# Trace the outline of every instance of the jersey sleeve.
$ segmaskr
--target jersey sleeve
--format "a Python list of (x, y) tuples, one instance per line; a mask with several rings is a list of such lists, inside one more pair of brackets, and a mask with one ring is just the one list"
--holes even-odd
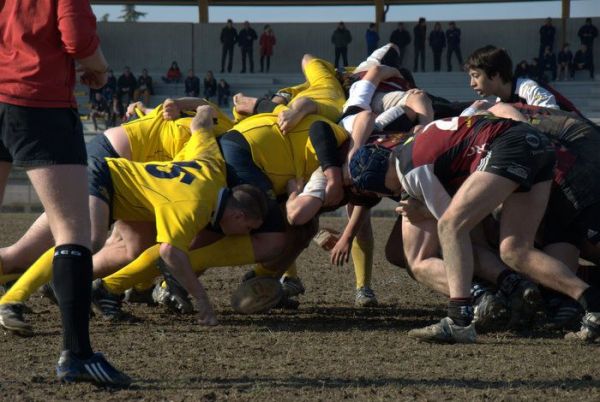
[(538, 106), (555, 109), (560, 109), (553, 94), (546, 89), (542, 87), (535, 81), (528, 79), (518, 79), (515, 91), (518, 96), (524, 99), (528, 105)]
[[(433, 171), (433, 165), (423, 165), (413, 169), (405, 175), (401, 176), (401, 184), (406, 193), (412, 197), (417, 199), (425, 204), (434, 217), (439, 220), (450, 204), (451, 198)], [(399, 171), (398, 162), (397, 160), (397, 171)]]
[(314, 171), (309, 180), (306, 184), (302, 192), (297, 197), (309, 196), (324, 201), (325, 197), (325, 192), (327, 184), (327, 179), (323, 172), (321, 168)]
[(188, 250), (192, 240), (200, 230), (207, 226), (209, 222), (211, 212), (208, 207), (198, 205), (198, 201), (179, 201), (179, 202), (164, 204), (156, 207), (155, 212), (157, 234), (156, 243), (168, 243), (182, 250)]
[(224, 170), (225, 166), (225, 163), (215, 138), (214, 133), (210, 130), (201, 129), (193, 132), (191, 138), (174, 159), (176, 161), (183, 161), (198, 160), (207, 162), (216, 169)]

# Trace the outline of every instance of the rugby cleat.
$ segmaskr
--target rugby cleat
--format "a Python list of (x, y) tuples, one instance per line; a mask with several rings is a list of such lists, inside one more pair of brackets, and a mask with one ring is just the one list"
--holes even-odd
[(295, 277), (288, 277), (284, 276), (280, 280), (284, 293), (288, 298), (300, 295), (305, 293), (305, 288), (302, 282), (299, 278)]
[(130, 303), (146, 304), (152, 306), (157, 304), (153, 298), (154, 286), (149, 288), (141, 291), (134, 288), (131, 288), (125, 291), (124, 299), (123, 301)]
[(595, 341), (600, 338), (600, 312), (589, 312), (584, 315), (581, 324), (581, 329), (576, 332), (572, 332), (565, 335), (565, 339), (573, 341), (577, 341), (582, 342), (591, 343)]
[(549, 326), (554, 329), (568, 329), (572, 330), (576, 328), (583, 318), (583, 309), (575, 300), (563, 295), (556, 295), (550, 299), (547, 303), (548, 308), (547, 315)]
[(539, 288), (532, 282), (526, 279), (521, 279), (508, 297), (508, 303), (510, 311), (510, 315), (509, 328), (522, 328), (531, 326), (536, 316), (537, 312), (541, 310), (542, 302), (542, 297)]
[(374, 292), (370, 287), (364, 286), (356, 289), (355, 300), (355, 306), (360, 308), (371, 307), (376, 307), (378, 304), (378, 302)]
[[(152, 297), (155, 303), (166, 307), (170, 311), (179, 314), (191, 314), (194, 310), (193, 304), (184, 288), (179, 289), (174, 292), (167, 286), (169, 285), (159, 283), (153, 288)], [(183, 289), (183, 292), (179, 291)]]
[(433, 343), (446, 343), (450, 344), (459, 343), (476, 343), (476, 331), (473, 323), (466, 327), (456, 325), (451, 318), (445, 317), (438, 323), (422, 328), (409, 331), (408, 336), (421, 341)]
[(56, 369), (57, 376), (60, 381), (68, 383), (79, 382), (90, 382), (102, 386), (125, 387), (131, 384), (131, 378), (111, 365), (104, 357), (101, 353), (96, 353), (87, 359), (82, 359), (75, 357), (69, 350), (64, 350), (61, 354)]
[(122, 309), (122, 295), (119, 295), (111, 293), (105, 288), (101, 279), (98, 279), (92, 282), (92, 308), (105, 319), (111, 321), (116, 321), (121, 320), (124, 316)]
[(31, 325), (25, 322), (24, 317), (24, 311), (27, 307), (22, 303), (8, 303), (4, 304), (0, 304), (0, 326), (11, 332), (21, 336), (29, 336), (33, 335), (33, 331)]
[(473, 323), (478, 332), (486, 332), (505, 328), (509, 318), (509, 312), (506, 305), (506, 302), (500, 294), (496, 294), (486, 290), (478, 296), (474, 304), (474, 314)]

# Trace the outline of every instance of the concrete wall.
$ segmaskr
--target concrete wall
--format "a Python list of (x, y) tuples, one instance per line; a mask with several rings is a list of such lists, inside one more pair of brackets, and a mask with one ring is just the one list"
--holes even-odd
[[(183, 72), (192, 66), (200, 74), (209, 69), (218, 72), (220, 68), (221, 50), (219, 39), (222, 24), (148, 23), (98, 23), (103, 48), (116, 73), (129, 64), (137, 75), (145, 67), (155, 74), (165, 72), (172, 61), (177, 60)], [(476, 48), (489, 44), (505, 47), (509, 50), (515, 63), (523, 59), (529, 60), (538, 54), (539, 38), (539, 29), (544, 19), (510, 21), (457, 21), (457, 25), (462, 29), (462, 51), (464, 59)], [(289, 24), (272, 24), (277, 40), (271, 65), (272, 72), (296, 72), (303, 53), (311, 53), (327, 59), (333, 59), (334, 51), (329, 39), (337, 23), (313, 23)], [(364, 37), (367, 23), (347, 23), (354, 39), (349, 48), (349, 60), (351, 64), (356, 64), (367, 55)], [(585, 19), (570, 19), (567, 37), (574, 54), (579, 45), (577, 31)], [(384, 23), (380, 28), (381, 43), (385, 43), (396, 26), (396, 22)], [(240, 51), (236, 46), (234, 56), (234, 73), (241, 69)], [(413, 52), (411, 43), (408, 48), (405, 65), (412, 68)], [(426, 56), (427, 70), (432, 71), (432, 53), (427, 47)], [(557, 48), (561, 39), (560, 20), (554, 20), (557, 30)], [(258, 43), (254, 51), (255, 66), (259, 64)], [(264, 24), (252, 23), (259, 36)], [(414, 22), (404, 24), (411, 34)], [(597, 56), (600, 40), (596, 40), (594, 52)], [(428, 31), (432, 30), (434, 22), (428, 22)], [(446, 62), (443, 55), (443, 67)]]

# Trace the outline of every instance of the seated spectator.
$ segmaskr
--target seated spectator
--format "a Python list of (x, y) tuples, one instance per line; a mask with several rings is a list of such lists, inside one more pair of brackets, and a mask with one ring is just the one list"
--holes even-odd
[(218, 106), (223, 107), (228, 107), (229, 105), (228, 99), (230, 95), (230, 87), (228, 83), (223, 79), (220, 79), (218, 83), (217, 90)]
[(108, 72), (107, 82), (101, 90), (101, 92), (108, 104), (112, 104), (112, 100), (115, 95), (117, 88), (117, 80), (114, 74), (112, 69), (109, 69)]
[(556, 56), (552, 50), (550, 46), (546, 46), (543, 55), (541, 65), (541, 72), (543, 75), (546, 71), (550, 71), (552, 73), (551, 77), (552, 81), (555, 81), (557, 77), (557, 65)]
[(204, 90), (203, 94), (205, 99), (210, 100), (210, 97), (211, 98), (216, 96), (217, 86), (217, 82), (213, 75), (212, 71), (209, 70), (206, 74), (206, 75), (203, 81), (204, 89)]
[(185, 92), (186, 96), (194, 97), (198, 97), (200, 92), (200, 84), (199, 77), (195, 76), (194, 71), (190, 69), (186, 78), (184, 82), (185, 86)]
[(534, 80), (540, 82), (544, 81), (543, 79), (543, 75), (540, 70), (539, 59), (536, 57), (534, 57), (529, 65), (529, 77)]
[(140, 100), (140, 97), (143, 97), (143, 102), (146, 106), (150, 104), (150, 96), (154, 94), (152, 77), (149, 76), (147, 69), (143, 69), (142, 74), (138, 79), (137, 85), (137, 89), (135, 91), (134, 97), (134, 101)]
[(177, 83), (181, 82), (182, 76), (182, 74), (180, 70), (176, 61), (173, 61), (171, 65), (171, 66), (167, 72), (166, 76), (162, 77), (163, 81), (166, 83)]
[(93, 122), (95, 132), (98, 131), (97, 119), (100, 118), (104, 119), (105, 123), (105, 129), (109, 129), (109, 115), (110, 109), (108, 104), (102, 93), (97, 91), (95, 94), (94, 100), (91, 102), (90, 111), (90, 117)]
[(573, 55), (569, 48), (569, 44), (565, 43), (562, 48), (558, 55), (558, 79), (560, 80), (569, 78), (571, 74), (570, 75), (571, 68), (572, 70)]
[[(123, 74), (119, 78), (117, 82), (117, 95), (116, 97), (120, 103), (126, 102), (127, 104), (132, 102), (135, 90), (137, 85), (137, 81), (135, 77), (131, 72), (129, 67), (125, 67)], [(126, 100), (122, 99), (125, 95)]]
[(119, 125), (123, 122), (125, 114), (125, 108), (120, 100), (116, 97), (114, 97), (113, 100), (110, 112), (111, 127), (115, 127)]
[(576, 71), (584, 70), (588, 70), (590, 74), (590, 78), (594, 80), (594, 68), (591, 57), (591, 52), (588, 52), (588, 49), (586, 45), (582, 44), (580, 49), (576, 52), (573, 61), (573, 66), (571, 74), (573, 78)]
[(517, 78), (529, 78), (530, 68), (526, 60), (522, 60), (517, 66), (514, 73), (514, 77)]

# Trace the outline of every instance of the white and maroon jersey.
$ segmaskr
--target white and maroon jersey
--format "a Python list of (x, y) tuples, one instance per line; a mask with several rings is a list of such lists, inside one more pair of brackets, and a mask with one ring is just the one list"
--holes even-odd
[(404, 143), (394, 148), (394, 153), (396, 157), (396, 169), (402, 187), (410, 196), (423, 202), (438, 220), (445, 211), (450, 202), (451, 197), (471, 173), (475, 171), (486, 162), (490, 145), (496, 138), (509, 128), (522, 123), (486, 115), (477, 115), (468, 117), (457, 117), (435, 121), (426, 126), (424, 130)]
[[(539, 106), (548, 108), (559, 109), (556, 99), (552, 92), (542, 86), (533, 80), (525, 78), (517, 78), (513, 85), (512, 95), (510, 101), (512, 103), (520, 101), (529, 105)], [(500, 97), (496, 101), (501, 102)]]

